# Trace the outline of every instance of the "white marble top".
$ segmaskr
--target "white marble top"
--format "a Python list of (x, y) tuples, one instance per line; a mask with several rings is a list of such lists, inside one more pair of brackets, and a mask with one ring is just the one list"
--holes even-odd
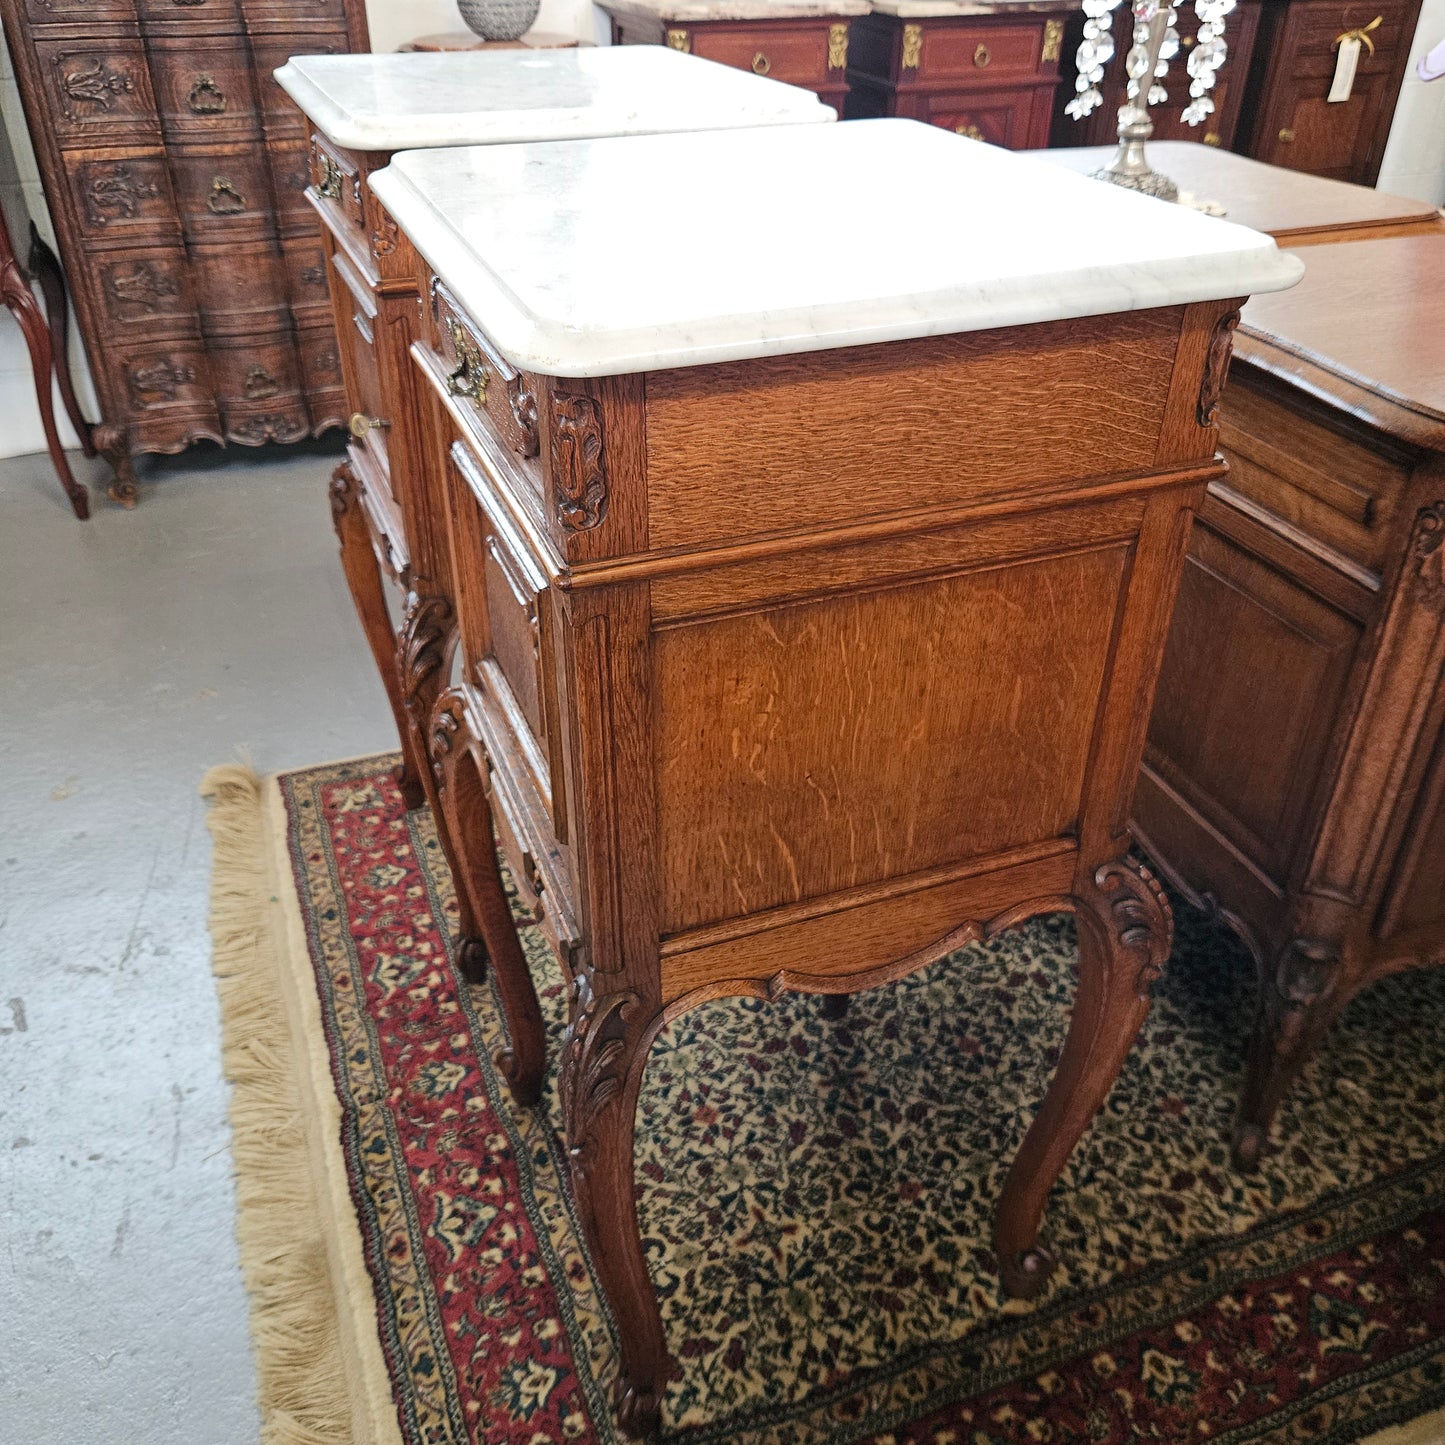
[(596, 0), (601, 9), (609, 13), (635, 15), (670, 23), (742, 20), (761, 20), (856, 16), (869, 13), (873, 7), (872, 0)]
[(394, 150), (831, 121), (836, 115), (810, 92), (657, 45), (528, 51), (296, 56), (275, 72), (277, 81), (325, 136), (339, 146), (358, 151)]
[(424, 256), (514, 366), (554, 375), (595, 376), (807, 351), (1233, 297), (1288, 287), (1302, 274), (1302, 262), (1257, 233), (917, 123), (888, 119), (838, 125), (403, 153), (371, 178), (372, 187)]
[(1082, 0), (870, 0), (871, 9), (878, 13), (906, 19), (965, 17), (970, 16), (1044, 11), (1055, 12), (1080, 8)]

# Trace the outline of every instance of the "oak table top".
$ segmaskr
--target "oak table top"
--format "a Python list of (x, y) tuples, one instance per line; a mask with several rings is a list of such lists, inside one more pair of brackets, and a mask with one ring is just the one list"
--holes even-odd
[[(1420, 229), (1441, 227), (1440, 211), (1427, 203), (1392, 195), (1366, 187), (1273, 166), (1195, 141), (1150, 142), (1147, 149), (1152, 166), (1172, 179), (1195, 200), (1223, 205), (1227, 218), (1269, 234), (1285, 244), (1296, 245), (1334, 239), (1353, 231), (1386, 232), (1401, 228)], [(1101, 169), (1114, 153), (1115, 146), (1057, 148), (1027, 154), (1085, 175)]]

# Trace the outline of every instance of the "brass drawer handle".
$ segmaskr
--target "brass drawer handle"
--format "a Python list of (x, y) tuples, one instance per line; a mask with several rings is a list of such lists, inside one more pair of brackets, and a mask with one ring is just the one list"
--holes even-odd
[(988, 47), (984, 44), (979, 44), (974, 53), (973, 59), (975, 66), (982, 68), (988, 66), (991, 60), (991, 55)]
[(446, 378), (446, 385), (449, 396), (470, 398), (477, 406), (485, 405), (489, 373), (479, 351), (456, 320), (449, 319), (448, 330), (458, 359), (456, 365)]
[(1211, 131), (1204, 134), (1202, 138), (1204, 144), (1213, 147), (1219, 147), (1222, 143), (1222, 137), (1220, 133)]
[(955, 126), (955, 132), (960, 135), (973, 140), (981, 141), (985, 139), (983, 132), (975, 123), (963, 123)]
[(233, 215), (245, 210), (247, 205), (245, 198), (228, 178), (217, 176), (213, 180), (210, 194), (207, 201), (207, 208), (215, 215)]
[(325, 151), (317, 151), (317, 192), (322, 197), (339, 201), (342, 195), (343, 183), (343, 173), (341, 169)]
[(380, 429), (389, 428), (391, 422), (379, 417), (371, 417), (359, 412), (351, 414), (348, 426), (352, 436), (359, 440), (364, 439), (369, 429)]
[(1292, 144), (1296, 138), (1296, 133), (1294, 129), (1290, 128), (1282, 128), (1278, 133), (1278, 139), (1281, 143)]
[(760, 76), (766, 76), (770, 71), (770, 63), (768, 59), (761, 51), (754, 55), (751, 64), (751, 68), (754, 73)]

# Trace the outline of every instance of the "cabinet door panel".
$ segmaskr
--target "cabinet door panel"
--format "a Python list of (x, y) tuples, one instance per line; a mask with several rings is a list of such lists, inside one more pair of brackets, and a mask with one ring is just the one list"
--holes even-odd
[(1049, 119), (1049, 93), (1031, 89), (992, 90), (970, 95), (948, 94), (928, 97), (926, 118), (929, 123), (971, 138), (1009, 149), (1026, 149), (1047, 144)]

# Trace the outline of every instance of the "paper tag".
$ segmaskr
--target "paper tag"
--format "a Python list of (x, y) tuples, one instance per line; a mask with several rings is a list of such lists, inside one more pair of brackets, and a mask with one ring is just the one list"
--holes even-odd
[(1332, 85), (1326, 99), (1328, 103), (1346, 102), (1350, 99), (1362, 44), (1360, 38), (1348, 37), (1340, 41)]

